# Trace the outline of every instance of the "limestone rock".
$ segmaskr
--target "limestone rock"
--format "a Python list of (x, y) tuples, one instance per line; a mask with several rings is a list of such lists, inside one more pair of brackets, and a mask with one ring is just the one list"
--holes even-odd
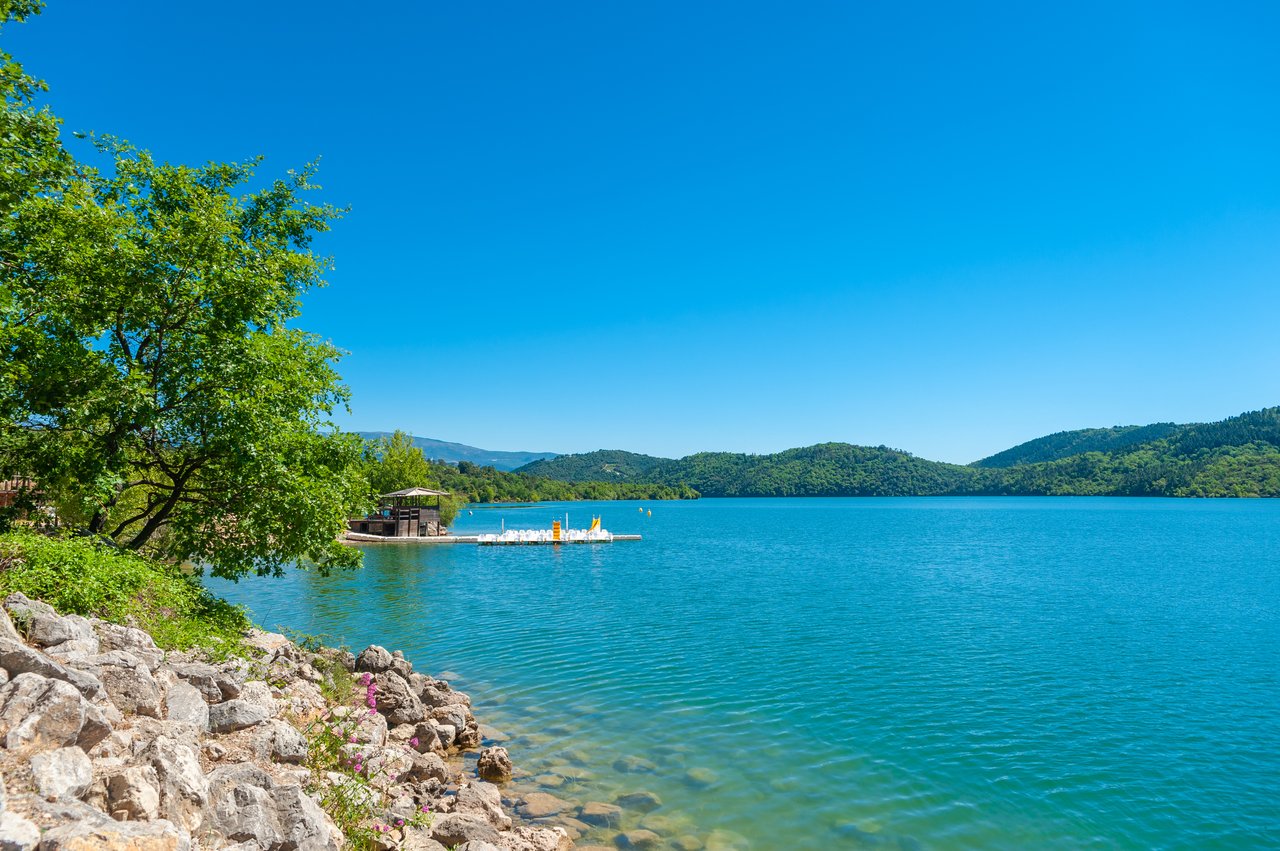
[(522, 824), (508, 834), (504, 834), (502, 840), (504, 847), (510, 851), (570, 851), (573, 845), (566, 831), (560, 827), (536, 827)]
[(492, 782), (504, 782), (511, 779), (514, 771), (514, 765), (506, 749), (501, 747), (491, 747), (485, 749), (480, 755), (477, 762), (477, 772), (482, 779)]
[(160, 794), (160, 812), (164, 818), (169, 819), (190, 830), (199, 828), (203, 820), (203, 810), (209, 799), (209, 784), (201, 770), (195, 748), (163, 735), (154, 739), (141, 755), (141, 761), (149, 764), (156, 772)]
[(7, 596), (4, 601), (3, 606), (12, 619), (14, 623), (28, 625), (39, 615), (54, 617), (58, 616), (53, 607), (41, 601), (33, 601), (20, 592), (14, 592)]
[(190, 835), (169, 821), (162, 819), (150, 821), (117, 821), (94, 809), (81, 803), (58, 811), (54, 818), (58, 826), (44, 832), (39, 845), (40, 851), (87, 851), (91, 849), (106, 849), (110, 851), (189, 851), (191, 846)]
[(178, 677), (198, 689), (207, 703), (213, 704), (220, 703), (223, 699), (222, 690), (218, 683), (221, 673), (211, 665), (200, 662), (168, 662), (165, 666)]
[(261, 757), (277, 762), (291, 764), (302, 764), (306, 759), (308, 751), (308, 743), (304, 736), (290, 724), (276, 719), (264, 723), (254, 739), (255, 748)]
[(249, 763), (216, 768), (208, 777), (210, 806), (208, 816), (208, 827), (234, 842), (257, 841), (264, 849), (280, 845), (284, 831), (271, 792), (274, 782), (265, 772)]
[(160, 711), (161, 695), (159, 685), (142, 659), (126, 651), (114, 650), (87, 659), (84, 666), (93, 672), (103, 684), (113, 703), (124, 712), (158, 718), (162, 715)]
[(506, 851), (504, 848), (482, 840), (477, 840), (464, 843), (456, 848), (455, 851)]
[(33, 822), (13, 812), (1, 812), (0, 817), (0, 851), (35, 851), (39, 844), (41, 839), (40, 831)]
[(501, 841), (499, 832), (484, 817), (463, 813), (448, 813), (437, 817), (432, 825), (431, 834), (433, 839), (448, 847), (468, 842), (481, 841), (497, 844)]
[(370, 645), (355, 658), (355, 670), (363, 672), (380, 673), (390, 670), (393, 666), (393, 656), (384, 648), (377, 645)]
[(39, 794), (48, 800), (69, 799), (78, 799), (88, 791), (93, 781), (93, 766), (89, 758), (81, 748), (72, 746), (41, 752), (31, 757), (29, 765)]
[(454, 800), (454, 812), (482, 816), (493, 826), (499, 830), (509, 830), (513, 824), (511, 818), (503, 812), (501, 794), (497, 787), (491, 784), (480, 782), (466, 785), (459, 789)]
[(622, 817), (622, 808), (616, 805), (599, 802), (588, 802), (579, 811), (578, 818), (583, 822), (589, 825), (615, 829), (620, 825)]
[(27, 641), (31, 644), (47, 650), (74, 641), (77, 647), (86, 650), (92, 655), (98, 652), (98, 640), (91, 623), (84, 617), (77, 615), (58, 616), (39, 613), (33, 616), (27, 629)]
[(459, 704), (451, 704), (431, 709), (431, 717), (439, 722), (453, 727), (455, 731), (455, 736), (467, 726), (469, 713), (465, 707)]
[(643, 758), (634, 756), (628, 756), (616, 760), (613, 764), (614, 770), (620, 773), (652, 773), (657, 771), (657, 766), (652, 762)]
[(274, 803), (283, 838), (282, 848), (311, 849), (318, 851), (339, 851), (343, 843), (342, 834), (316, 803), (298, 785), (280, 785), (271, 790), (271, 796)]
[(652, 831), (641, 829), (620, 833), (615, 841), (619, 849), (639, 849), (643, 851), (660, 848), (662, 844), (661, 837)]
[(620, 806), (627, 809), (644, 813), (648, 813), (662, 806), (661, 798), (652, 792), (644, 791), (639, 791), (618, 796), (614, 801)]
[(126, 652), (144, 661), (150, 671), (154, 672), (160, 665), (164, 655), (162, 650), (157, 647), (149, 634), (137, 628), (97, 621), (93, 626), (102, 651), (116, 650)]
[(70, 746), (78, 742), (85, 721), (86, 705), (80, 693), (67, 682), (27, 672), (20, 674), (0, 688), (0, 735), (6, 748), (24, 753), (32, 753), (44, 749)]
[(106, 795), (108, 812), (119, 819), (119, 813), (129, 820), (151, 820), (158, 817), (160, 804), (159, 780), (155, 770), (151, 765), (122, 768), (106, 777)]
[(63, 681), (73, 685), (87, 700), (96, 701), (106, 699), (107, 694), (100, 680), (88, 673), (67, 667), (43, 653), (11, 638), (0, 637), (0, 667), (8, 671), (11, 676), (26, 673), (34, 673), (46, 678)]
[(271, 711), (259, 704), (236, 699), (210, 706), (209, 729), (216, 733), (224, 733), (246, 728), (263, 723), (271, 717)]
[(418, 697), (414, 695), (406, 681), (398, 674), (392, 671), (376, 674), (372, 681), (376, 689), (377, 710), (385, 715), (390, 725), (407, 724), (416, 724), (424, 719), (424, 709)]
[(453, 746), (457, 737), (457, 732), (454, 726), (437, 722), (432, 719), (432, 725), (436, 731), (437, 739), (440, 743), (442, 749), (446, 750)]
[(416, 752), (408, 752), (411, 763), (404, 773), (407, 779), (418, 782), (434, 779), (443, 783), (449, 780), (449, 768), (441, 757), (435, 753), (425, 754), (420, 754)]
[(188, 681), (179, 680), (170, 687), (164, 701), (165, 717), (171, 720), (194, 725), (202, 731), (209, 729), (210, 709), (201, 691)]
[(256, 680), (246, 682), (241, 686), (235, 699), (260, 706), (267, 710), (271, 716), (275, 716), (278, 706), (268, 683)]
[(524, 817), (532, 819), (548, 817), (561, 813), (571, 807), (567, 802), (550, 794), (539, 792), (532, 792), (525, 796), (517, 806), (517, 812)]

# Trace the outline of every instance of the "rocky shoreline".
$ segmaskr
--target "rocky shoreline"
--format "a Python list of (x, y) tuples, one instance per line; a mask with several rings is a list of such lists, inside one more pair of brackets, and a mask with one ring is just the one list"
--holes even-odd
[[(567, 811), (550, 795), (504, 798), (503, 785), (517, 772), (505, 748), (487, 746), (467, 695), (415, 670), (403, 656), (373, 645), (358, 653), (291, 641), (281, 634), (253, 631), (246, 639), (248, 655), (215, 662), (198, 653), (160, 650), (146, 631), (74, 615), (60, 615), (46, 604), (13, 593), (0, 610), (0, 851), (71, 851), (75, 849), (294, 851), (364, 847), (413, 851), (600, 851), (601, 846), (573, 845), (583, 829), (617, 825), (619, 805), (591, 802)], [(658, 835), (640, 829), (615, 835), (618, 847), (657, 848)]]

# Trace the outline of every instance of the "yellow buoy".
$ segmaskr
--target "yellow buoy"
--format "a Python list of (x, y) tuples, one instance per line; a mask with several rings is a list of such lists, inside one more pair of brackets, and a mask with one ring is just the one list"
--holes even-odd
[(648, 517), (652, 517), (652, 512), (650, 509), (647, 514)]
[(638, 507), (638, 511), (642, 513), (644, 512), (644, 508), (642, 507)]

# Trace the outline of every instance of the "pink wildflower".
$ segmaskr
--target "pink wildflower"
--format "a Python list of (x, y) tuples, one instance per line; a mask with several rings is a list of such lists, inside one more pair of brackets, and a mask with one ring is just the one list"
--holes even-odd
[(410, 739), (410, 745), (416, 748), (419, 746), (419, 740), (416, 736)]

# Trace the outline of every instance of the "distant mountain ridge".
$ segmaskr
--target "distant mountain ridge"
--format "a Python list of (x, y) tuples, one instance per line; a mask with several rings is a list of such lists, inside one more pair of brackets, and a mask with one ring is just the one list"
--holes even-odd
[[(414, 445), (422, 449), (427, 459), (442, 460), (455, 464), (462, 460), (482, 466), (490, 466), (503, 471), (511, 471), (530, 463), (557, 457), (557, 453), (541, 452), (488, 450), (463, 444), (416, 436), (412, 438)], [(391, 436), (392, 432), (380, 431), (365, 431), (356, 433), (361, 437), (371, 440)]]
[(830, 442), (766, 455), (706, 452), (679, 459), (667, 459), (615, 450), (566, 455), (531, 463), (515, 471), (568, 482), (607, 481), (689, 486), (706, 496), (1065, 495), (1262, 496), (1280, 496), (1280, 406), (1209, 423), (1179, 424), (1165, 423), (1063, 432), (1032, 440), (967, 466), (924, 460), (901, 450)]

